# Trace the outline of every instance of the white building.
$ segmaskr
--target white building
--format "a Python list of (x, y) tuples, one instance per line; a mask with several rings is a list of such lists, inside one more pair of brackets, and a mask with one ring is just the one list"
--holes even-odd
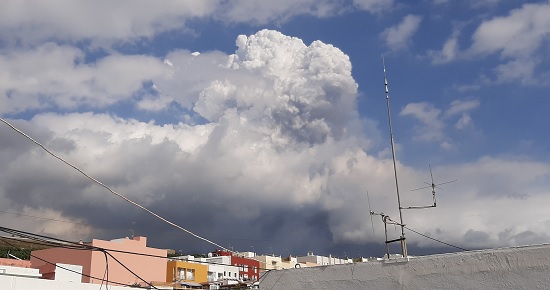
[(333, 257), (330, 254), (328, 257), (315, 255), (311, 252), (310, 252), (306, 255), (308, 256), (297, 257), (297, 261), (300, 263), (314, 263), (318, 265), (333, 265), (342, 264), (353, 263), (352, 259), (344, 259)]
[[(32, 278), (40, 278), (43, 276), (39, 273), (38, 269), (31, 268), (27, 268), (12, 266), (0, 265), (0, 275), (9, 276), (25, 277)], [(1, 285), (0, 284), (0, 289), (5, 289), (1, 287)]]
[[(20, 268), (18, 269), (13, 269), (5, 268), (11, 266), (0, 266), (0, 289), (5, 290), (27, 290), (31, 289), (50, 290), (64, 290), (68, 289), (75, 290), (98, 290), (98, 284), (93, 284), (70, 281), (50, 280), (37, 278), (38, 273), (38, 269), (11, 267), (12, 268)], [(116, 286), (109, 284), (108, 290), (128, 290), (128, 287)]]
[(258, 256), (255, 256), (251, 258), (254, 259), (260, 262), (260, 268), (263, 271), (274, 269), (283, 269), (282, 264), (282, 260), (281, 256), (267, 255), (262, 255)]
[(239, 271), (239, 267), (231, 265), (230, 256), (221, 256), (215, 257), (203, 258), (208, 266), (208, 281), (215, 281), (231, 279), (235, 280), (238, 279)]
[(184, 256), (180, 257), (175, 257), (175, 259), (184, 260), (188, 262), (193, 262), (209, 266), (207, 275), (208, 279), (208, 282), (233, 280), (237, 280), (239, 275), (239, 267), (231, 265), (231, 256), (220, 256), (204, 258), (196, 258), (193, 256)]

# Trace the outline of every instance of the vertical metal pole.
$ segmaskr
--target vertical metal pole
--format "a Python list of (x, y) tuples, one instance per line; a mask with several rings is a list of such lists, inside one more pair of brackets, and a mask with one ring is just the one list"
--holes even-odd
[(389, 123), (389, 127), (391, 144), (393, 163), (394, 174), (395, 178), (395, 182), (397, 197), (399, 212), (401, 231), (402, 231), (401, 240), (402, 253), (403, 257), (407, 257), (407, 251), (405, 237), (404, 228), (405, 226), (403, 222), (402, 209), (400, 201), (399, 187), (398, 183), (398, 179), (396, 167), (396, 159), (393, 134), (391, 117), (389, 96), (388, 83), (386, 75), (386, 71), (384, 59), (382, 56), (384, 71), (385, 93), (386, 95), (387, 111)]
[(390, 257), (390, 250), (388, 241), (387, 224), (387, 216), (382, 216), (383, 224), (384, 222), (385, 232), (386, 249), (386, 253), (388, 260)]

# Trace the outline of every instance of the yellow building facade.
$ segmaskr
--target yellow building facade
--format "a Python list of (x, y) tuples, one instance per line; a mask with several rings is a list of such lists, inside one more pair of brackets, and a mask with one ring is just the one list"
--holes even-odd
[(202, 264), (194, 263), (183, 261), (168, 261), (167, 266), (167, 271), (166, 282), (188, 282), (201, 283), (208, 282), (208, 266)]

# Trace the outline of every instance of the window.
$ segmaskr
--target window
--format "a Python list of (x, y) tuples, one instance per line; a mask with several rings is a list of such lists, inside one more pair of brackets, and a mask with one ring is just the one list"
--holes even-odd
[(185, 268), (177, 268), (177, 276), (180, 280), (184, 280), (185, 278)]
[(187, 269), (186, 274), (186, 279), (189, 280), (195, 280), (195, 270), (193, 269)]
[(178, 268), (177, 269), (177, 275), (178, 279), (183, 280), (195, 280), (195, 271), (194, 269)]

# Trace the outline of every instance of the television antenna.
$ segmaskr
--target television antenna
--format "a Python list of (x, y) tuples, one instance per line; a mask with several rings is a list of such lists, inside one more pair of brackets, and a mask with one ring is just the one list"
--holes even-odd
[[(396, 157), (392, 123), (390, 106), (388, 84), (384, 57), (382, 56), (386, 101), (391, 147), (394, 174), (399, 216), (399, 222), (393, 220), (387, 215), (370, 210), (371, 222), (372, 224), (372, 215), (381, 215), (385, 228), (385, 235), (386, 251), (388, 258), (390, 257), (389, 250), (389, 244), (395, 242), (401, 242), (402, 256), (407, 258), (407, 251), (405, 233), (405, 229), (406, 225), (404, 224), (402, 212), (403, 209), (420, 209), (436, 207), (435, 188), (440, 185), (457, 181), (455, 180), (437, 184), (436, 185), (433, 179), (433, 174), (431, 169), (431, 165), (429, 165), (432, 184), (426, 183), (431, 186), (415, 189), (418, 190), (425, 188), (432, 188), (433, 204), (426, 206), (416, 206), (402, 207), (401, 205), (399, 187), (396, 163)], [(401, 227), (401, 236), (396, 239), (388, 240), (387, 227), (388, 224), (396, 225)], [(370, 207), (370, 198), (369, 200), (369, 209)]]
[[(402, 209), (422, 209), (436, 207), (435, 189), (437, 188), (442, 189), (438, 186), (457, 181), (455, 180), (444, 182), (439, 184), (435, 184), (431, 167), (429, 164), (431, 183), (424, 182), (430, 186), (414, 189), (412, 191), (428, 188), (432, 188), (433, 203), (432, 205), (424, 206), (416, 206), (402, 207), (401, 205), (397, 172), (396, 163), (396, 158), (394, 140), (390, 108), (389, 94), (384, 57), (382, 56), (385, 90), (390, 137), (392, 154), (393, 167), (399, 214), (399, 222), (393, 220), (387, 215), (383, 213), (378, 213), (370, 210), (370, 197), (369, 200), (369, 210), (371, 218), (371, 225), (372, 223), (372, 216), (377, 215), (381, 216), (385, 229), (385, 235), (386, 253), (389, 260), (390, 256), (389, 249), (389, 244), (395, 242), (401, 242), (402, 256), (407, 258), (407, 251), (405, 234), (404, 230), (406, 226), (403, 221)], [(388, 240), (387, 224), (392, 224), (401, 227), (401, 236), (396, 239)], [(367, 192), (367, 198), (368, 196), (368, 190)]]
[(367, 197), (369, 208), (371, 224), (371, 226), (373, 237), (375, 236), (374, 229), (374, 225), (373, 221), (372, 216), (373, 211), (371, 210), (371, 206), (369, 194), (368, 189), (367, 191)]
[[(386, 253), (388, 260), (390, 257), (390, 253), (389, 244), (395, 242), (401, 241), (403, 245), (403, 240), (401, 237), (396, 239), (390, 240), (388, 240), (388, 232), (387, 228), (388, 224), (392, 225), (398, 225), (404, 227), (405, 225), (399, 223), (393, 220), (387, 215), (383, 213), (378, 213), (371, 210), (370, 209), (371, 223), (372, 221), (372, 216), (375, 215), (380, 215), (384, 224), (385, 235)], [(404, 257), (406, 257), (405, 254)]]
[(412, 206), (404, 208), (405, 209), (420, 209), (436, 207), (436, 188), (441, 189), (440, 185), (456, 182), (458, 180), (447, 181), (442, 183), (436, 184), (435, 184), (432, 171), (431, 164), (429, 164), (429, 168), (431, 180), (431, 184), (427, 182), (423, 182), (425, 183), (429, 185), (429, 186), (422, 187), (410, 190), (415, 191), (430, 188), (432, 189), (433, 204), (432, 205), (424, 206)]
[[(393, 165), (397, 198), (399, 212), (399, 216), (400, 222), (394, 224), (401, 226), (401, 236), (397, 239), (388, 241), (386, 234), (386, 242), (387, 248), (389, 243), (396, 242), (400, 242), (402, 250), (402, 256), (407, 258), (407, 253), (406, 242), (403, 219), (402, 210), (400, 199), (398, 180), (396, 165), (396, 157), (395, 150), (393, 133), (391, 116), (389, 96), (388, 83), (386, 75), (386, 70), (384, 58), (382, 55), (384, 77), (385, 91), (389, 129), (391, 146)], [(386, 220), (383, 215), (383, 220), (386, 228), (387, 228), (387, 224)], [(388, 259), (389, 257), (389, 251), (388, 253)]]

